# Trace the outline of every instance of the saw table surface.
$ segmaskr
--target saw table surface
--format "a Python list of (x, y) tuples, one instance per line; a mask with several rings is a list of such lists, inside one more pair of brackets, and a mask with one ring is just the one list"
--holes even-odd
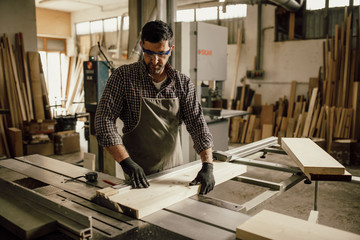
[[(148, 215), (148, 220), (139, 220), (96, 204), (93, 200), (97, 191), (108, 185), (103, 182), (103, 179), (122, 184), (122, 180), (99, 172), (98, 182), (94, 184), (82, 179), (66, 182), (65, 179), (82, 175), (90, 170), (39, 155), (32, 155), (15, 159), (0, 160), (0, 178), (5, 182), (10, 182), (6, 186), (21, 187), (26, 193), (29, 198), (35, 190), (37, 198), (41, 193), (47, 200), (52, 200), (62, 206), (84, 217), (91, 217), (92, 221), (93, 239), (210, 239), (235, 239), (236, 225), (249, 218), (245, 214), (191, 199), (177, 200), (175, 205), (171, 204), (165, 208)], [(29, 209), (25, 209), (19, 206), (19, 211), (39, 212), (41, 216), (47, 215), (46, 207), (42, 206), (43, 202), (35, 199), (30, 200), (34, 203), (29, 205)], [(14, 195), (0, 196), (0, 201), (9, 206), (18, 206), (11, 203), (11, 199), (23, 199), (14, 191)], [(164, 220), (168, 223), (178, 223), (183, 227), (175, 229), (171, 225), (164, 224)], [(200, 234), (199, 229), (206, 229), (206, 233)], [(124, 184), (124, 190), (128, 192), (129, 186)], [(41, 226), (35, 226), (31, 229), (42, 229)], [(197, 175), (189, 176), (190, 182)], [(154, 179), (165, 179), (161, 175)], [(77, 221), (75, 217), (67, 221)], [(24, 227), (25, 235), (29, 228)], [(201, 166), (196, 166), (197, 173)], [(180, 181), (184, 184), (189, 179)], [(197, 186), (193, 186), (196, 194)], [(54, 219), (60, 219), (60, 215)], [(238, 165), (234, 164), (235, 170)], [(48, 224), (51, 220), (43, 223)], [(31, 185), (31, 189), (26, 188)], [(66, 226), (66, 222), (61, 224)]]

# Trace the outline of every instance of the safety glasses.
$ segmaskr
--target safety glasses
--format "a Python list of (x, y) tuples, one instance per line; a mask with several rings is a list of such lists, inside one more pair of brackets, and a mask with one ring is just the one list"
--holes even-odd
[(168, 51), (164, 52), (155, 52), (145, 49), (142, 47), (142, 50), (145, 55), (149, 56), (153, 56), (157, 55), (159, 57), (166, 57), (171, 51), (171, 47)]

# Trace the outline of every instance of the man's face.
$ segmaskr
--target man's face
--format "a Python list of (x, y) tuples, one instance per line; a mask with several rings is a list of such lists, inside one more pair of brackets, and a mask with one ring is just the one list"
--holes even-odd
[(159, 75), (163, 73), (165, 66), (168, 60), (171, 55), (171, 52), (174, 47), (175, 46), (169, 47), (168, 41), (163, 41), (156, 43), (149, 42), (145, 40), (141, 45), (143, 49), (144, 60), (148, 70), (150, 74)]

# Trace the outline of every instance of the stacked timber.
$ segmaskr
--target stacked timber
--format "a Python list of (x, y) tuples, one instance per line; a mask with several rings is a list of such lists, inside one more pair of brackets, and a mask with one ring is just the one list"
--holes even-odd
[(281, 98), (274, 104), (261, 105), (261, 96), (255, 93), (255, 100), (252, 106), (247, 108), (249, 114), (244, 118), (233, 118), (231, 121), (230, 142), (237, 143), (246, 143), (271, 136), (286, 137), (307, 137), (324, 139), (326, 143), (326, 150), (330, 152), (333, 142), (338, 141), (357, 142), (360, 138), (360, 90), (359, 86), (360, 76), (359, 65), (360, 67), (360, 20), (358, 19), (356, 23), (356, 37), (353, 37), (352, 26), (352, 14), (350, 13), (345, 19), (341, 26), (336, 25), (334, 36), (330, 39), (326, 39), (323, 44), (324, 56), (324, 65), (319, 68), (319, 73), (317, 77), (309, 79), (309, 87), (307, 96), (296, 96), (297, 81), (291, 81), (290, 93), (288, 98), (285, 96)]
[[(9, 37), (5, 33), (0, 39), (0, 157), (14, 157), (14, 142), (10, 139), (16, 139), (11, 137), (14, 129), (16, 129), (17, 136), (16, 141), (19, 141), (19, 137), (23, 137), (20, 141), (27, 141), (26, 137), (30, 136), (34, 137), (34, 135), (28, 131), (29, 126), (38, 126), (38, 124), (46, 126), (46, 122), (51, 120), (53, 116), (50, 110), (48, 94), (48, 89), (45, 80), (39, 53), (37, 52), (25, 52), (23, 37), (22, 33), (15, 33), (15, 44), (11, 44)], [(84, 102), (83, 79), (82, 63), (86, 57), (80, 57), (75, 60), (71, 57), (69, 63), (68, 75), (65, 96), (69, 101), (65, 104), (67, 114), (74, 114), (80, 112), (84, 112), (84, 104), (78, 104), (80, 102)], [(72, 103), (77, 102), (77, 105)], [(19, 136), (19, 131), (22, 132)]]

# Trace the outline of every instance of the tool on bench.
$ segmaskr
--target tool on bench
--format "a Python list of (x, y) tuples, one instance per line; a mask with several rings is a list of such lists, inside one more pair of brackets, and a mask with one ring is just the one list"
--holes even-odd
[(98, 175), (96, 172), (89, 172), (87, 173), (83, 176), (79, 176), (74, 178), (68, 179), (65, 180), (65, 182), (71, 181), (84, 177), (87, 181), (92, 182), (93, 182), (97, 181)]

